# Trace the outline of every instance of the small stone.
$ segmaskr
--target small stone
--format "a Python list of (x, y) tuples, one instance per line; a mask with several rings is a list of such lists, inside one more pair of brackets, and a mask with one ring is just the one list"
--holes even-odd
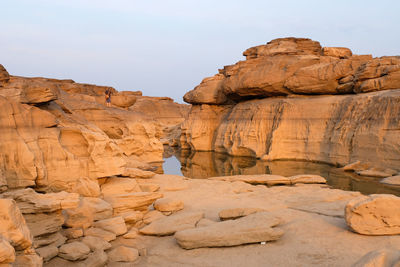
[(63, 235), (69, 239), (76, 239), (83, 236), (83, 229), (81, 228), (66, 228), (68, 229), (63, 229)]
[(181, 200), (168, 198), (160, 198), (162, 199), (157, 199), (154, 204), (154, 208), (159, 211), (164, 212), (175, 212), (183, 209), (184, 208), (184, 204)]
[(124, 235), (123, 234), (123, 238), (129, 239), (133, 239), (137, 237), (139, 233), (139, 230), (137, 228), (133, 227)]
[(184, 230), (185, 229), (194, 228), (198, 221), (204, 217), (204, 212), (183, 212), (159, 219), (144, 227), (138, 231), (142, 234), (149, 235), (155, 235), (160, 236), (171, 235), (178, 231)]
[(43, 247), (36, 249), (36, 252), (40, 255), (38, 256), (42, 257), (45, 262), (46, 262), (57, 256), (59, 251), (57, 247), (52, 245), (44, 247)]
[(127, 228), (124, 220), (121, 216), (117, 216), (119, 217), (116, 217), (99, 221), (98, 221), (93, 224), (94, 226), (95, 227), (100, 228), (107, 231), (114, 233), (117, 236), (125, 234), (127, 232)]
[(137, 249), (123, 246), (120, 246), (108, 252), (108, 258), (110, 262), (132, 262), (136, 260), (139, 256), (139, 253)]
[(89, 236), (85, 236), (81, 241), (86, 245), (93, 251), (100, 250), (106, 250), (110, 248), (111, 248), (111, 244), (103, 239), (99, 237)]
[(101, 238), (106, 241), (109, 242), (116, 239), (116, 235), (114, 233), (98, 228), (91, 227), (93, 228), (84, 229), (84, 235), (87, 236), (93, 236)]
[(122, 213), (118, 216), (120, 216), (124, 219), (126, 223), (135, 223), (142, 220), (144, 215), (143, 214), (142, 212), (138, 211), (133, 211), (129, 212)]
[(67, 260), (75, 261), (76, 260), (82, 260), (87, 258), (89, 253), (90, 253), (90, 248), (86, 245), (84, 243), (75, 241), (67, 244), (65, 244), (59, 248), (59, 251), (58, 256)]

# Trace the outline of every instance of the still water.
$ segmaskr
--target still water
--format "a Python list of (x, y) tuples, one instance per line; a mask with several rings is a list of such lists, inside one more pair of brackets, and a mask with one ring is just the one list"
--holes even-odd
[(301, 161), (278, 161), (268, 162), (246, 157), (234, 157), (224, 154), (212, 152), (196, 152), (165, 147), (163, 170), (165, 174), (170, 174), (181, 175), (192, 178), (205, 178), (219, 176), (262, 174), (274, 174), (288, 176), (303, 174), (317, 174), (327, 179), (327, 183), (333, 188), (351, 191), (358, 191), (364, 194), (385, 193), (400, 196), (400, 186), (393, 186), (380, 183), (381, 178), (366, 177), (360, 176), (352, 172), (345, 172), (339, 168), (327, 164)]

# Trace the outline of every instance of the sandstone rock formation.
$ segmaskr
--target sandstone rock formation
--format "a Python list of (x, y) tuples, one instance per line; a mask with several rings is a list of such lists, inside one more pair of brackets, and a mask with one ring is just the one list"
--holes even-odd
[[(189, 106), (175, 103), (169, 98), (144, 97), (140, 92), (119, 92), (110, 87), (76, 83), (71, 80), (62, 80), (42, 78), (28, 78), (9, 75), (5, 68), (0, 64), (0, 103), (2, 107), (0, 114), (0, 218), (0, 265), (13, 262), (13, 266), (42, 266), (44, 261), (48, 266), (104, 266), (109, 258), (104, 251), (111, 248), (110, 241), (132, 229), (128, 238), (134, 238), (136, 226), (143, 226), (143, 217), (147, 210), (162, 194), (149, 192), (144, 194), (136, 179), (153, 177), (155, 168), (147, 162), (162, 161), (163, 146), (160, 139), (169, 137), (163, 128), (174, 129), (183, 121)], [(112, 90), (112, 107), (105, 107), (104, 95), (105, 89)], [(168, 109), (161, 118), (154, 107), (160, 111)], [(154, 186), (149, 185), (149, 191), (155, 191)]]
[(400, 198), (392, 195), (378, 194), (360, 197), (353, 200), (348, 203), (345, 210), (346, 221), (349, 227), (354, 231), (361, 234), (370, 235), (394, 235), (400, 233), (400, 219), (399, 212)]
[[(98, 196), (99, 192), (96, 178), (119, 175), (124, 172), (129, 156), (134, 156), (141, 161), (162, 161), (163, 146), (159, 140), (163, 135), (163, 128), (174, 126), (182, 122), (187, 111), (187, 105), (180, 105), (169, 99), (145, 97), (133, 92), (133, 94), (121, 93), (110, 87), (76, 83), (71, 80), (62, 80), (42, 78), (28, 78), (9, 75), (2, 65), (0, 71), (0, 102), (3, 106), (0, 118), (1, 139), (0, 146), (0, 187), (16, 188), (30, 186), (42, 187), (41, 190), (78, 192), (86, 196)], [(107, 88), (112, 91), (115, 104), (113, 108), (105, 108), (104, 103), (104, 92)], [(169, 113), (163, 112), (163, 125), (151, 106), (157, 106), (161, 110), (169, 110)], [(147, 100), (138, 102), (138, 98)], [(15, 160), (6, 160), (8, 157)], [(141, 103), (146, 101), (150, 104)]]
[(399, 57), (373, 58), (369, 55), (354, 55), (348, 48), (328, 47), (322, 48), (318, 42), (301, 38), (281, 38), (245, 51), (246, 60), (223, 68), (216, 76), (206, 79), (197, 87), (185, 95), (184, 101), (193, 104), (187, 120), (182, 125), (182, 132), (180, 140), (182, 148), (200, 151), (215, 151), (238, 156), (248, 156), (271, 160), (284, 159), (318, 161), (339, 165), (345, 165), (358, 160), (386, 168), (400, 169), (398, 149), (400, 145), (398, 111), (400, 95), (400, 61)]

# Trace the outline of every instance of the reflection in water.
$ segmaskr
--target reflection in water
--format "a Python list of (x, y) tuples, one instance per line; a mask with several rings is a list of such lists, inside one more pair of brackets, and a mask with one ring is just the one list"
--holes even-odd
[(400, 196), (400, 187), (385, 185), (380, 183), (380, 178), (363, 177), (351, 172), (346, 172), (333, 166), (326, 164), (312, 162), (298, 161), (277, 161), (267, 162), (248, 157), (234, 157), (224, 154), (212, 152), (195, 152), (187, 150), (179, 150), (175, 148), (165, 147), (165, 151), (164, 156), (166, 160), (163, 166), (165, 174), (180, 174), (178, 168), (178, 162), (174, 159), (166, 159), (175, 156), (180, 163), (180, 170), (182, 175), (193, 178), (205, 178), (218, 176), (239, 175), (264, 174), (276, 174), (285, 176), (289, 176), (301, 174), (315, 174), (323, 176), (332, 187), (344, 190), (359, 191), (364, 194), (383, 193), (394, 194)]

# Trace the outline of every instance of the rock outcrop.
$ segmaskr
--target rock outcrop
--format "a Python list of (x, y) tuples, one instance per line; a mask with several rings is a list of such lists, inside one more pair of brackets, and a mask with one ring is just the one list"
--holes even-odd
[(214, 77), (205, 79), (199, 86), (185, 95), (184, 101), (193, 104), (187, 120), (182, 125), (182, 132), (180, 140), (182, 148), (200, 151), (215, 151), (238, 156), (250, 156), (268, 160), (286, 159), (316, 161), (340, 165), (344, 165), (359, 160), (366, 163), (372, 163), (381, 167), (399, 169), (400, 156), (397, 152), (400, 146), (399, 132), (400, 74), (400, 57), (373, 58), (368, 55), (354, 55), (348, 48), (328, 47), (322, 48), (319, 43), (308, 39), (284, 38), (271, 41), (265, 45), (254, 47), (245, 51), (246, 60), (224, 68)]

